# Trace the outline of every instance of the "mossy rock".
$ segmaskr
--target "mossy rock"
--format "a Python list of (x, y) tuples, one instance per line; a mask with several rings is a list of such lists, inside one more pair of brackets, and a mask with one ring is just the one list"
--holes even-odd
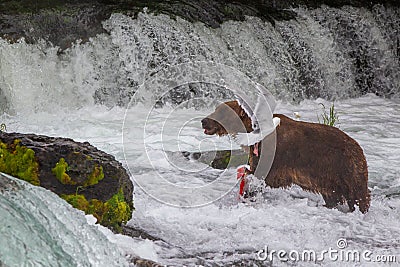
[(96, 165), (93, 170), (84, 184), (84, 186), (90, 186), (98, 184), (100, 180), (101, 181), (104, 177), (104, 174), (102, 166)]
[(8, 133), (0, 132), (0, 171), (25, 180), (35, 185), (39, 185), (54, 192), (65, 199), (75, 207), (95, 216), (101, 224), (115, 230), (119, 230), (121, 225), (130, 219), (133, 209), (133, 185), (125, 169), (114, 157), (92, 146), (86, 142), (82, 143), (76, 142), (71, 139), (42, 136), (31, 134)]
[(74, 185), (77, 183), (71, 179), (67, 172), (69, 168), (68, 169), (68, 164), (66, 163), (64, 158), (61, 158), (60, 160), (52, 170), (52, 172), (61, 183), (65, 185), (67, 184)]
[(131, 217), (132, 210), (129, 204), (124, 200), (124, 196), (122, 190), (114, 195), (108, 200), (105, 202), (95, 199), (87, 200), (84, 195), (79, 194), (67, 195), (60, 195), (64, 199), (74, 207), (83, 211), (87, 214), (91, 214), (97, 219), (99, 223), (105, 226), (109, 227), (118, 232), (121, 232), (121, 225), (126, 223)]
[(228, 167), (236, 167), (240, 165), (247, 164), (248, 160), (248, 153), (245, 152), (241, 150), (221, 150), (223, 151), (218, 151), (216, 152), (216, 156), (211, 163), (211, 167), (218, 169), (225, 169)]
[[(96, 164), (94, 166), (92, 171), (86, 179), (85, 180), (83, 176), (83, 182), (76, 181), (72, 179), (71, 178), (68, 174), (67, 172), (69, 172), (70, 168), (68, 164), (65, 160), (64, 158), (61, 158), (54, 168), (53, 167), (52, 172), (61, 183), (65, 185), (77, 185), (85, 187), (95, 185), (99, 183), (104, 177), (103, 167)], [(88, 161), (92, 161), (93, 159), (89, 156), (85, 157)]]

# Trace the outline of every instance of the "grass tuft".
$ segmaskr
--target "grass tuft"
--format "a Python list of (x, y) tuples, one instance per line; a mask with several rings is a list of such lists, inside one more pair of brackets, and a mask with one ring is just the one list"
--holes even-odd
[(321, 115), (321, 119), (317, 114), (318, 121), (319, 123), (331, 126), (336, 127), (336, 123), (339, 121), (339, 117), (335, 109), (334, 103), (332, 103), (332, 105), (329, 109), (329, 114), (327, 111), (325, 106), (321, 103), (320, 104), (323, 109), (323, 114)]

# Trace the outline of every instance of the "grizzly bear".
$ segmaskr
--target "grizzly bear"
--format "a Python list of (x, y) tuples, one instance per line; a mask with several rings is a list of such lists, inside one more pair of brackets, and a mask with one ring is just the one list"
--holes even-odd
[[(361, 147), (356, 141), (337, 128), (323, 124), (298, 121), (293, 120), (283, 114), (273, 114), (280, 119), (280, 125), (276, 127), (275, 133), (265, 137), (261, 142), (248, 146), (250, 173), (265, 180), (266, 185), (273, 188), (288, 187), (294, 184), (305, 190), (321, 194), (324, 199), (326, 207), (333, 208), (341, 204), (347, 203), (350, 211), (354, 211), (357, 204), (362, 213), (367, 213), (370, 203), (370, 193), (368, 189), (368, 176), (367, 163)], [(237, 101), (229, 101), (218, 106), (214, 112), (201, 121), (205, 134), (210, 135), (216, 134), (220, 136), (229, 134), (234, 135), (238, 133), (249, 133), (253, 131), (251, 118), (242, 108)], [(264, 158), (272, 158), (271, 165), (264, 174), (256, 171), (258, 167), (268, 164), (265, 159), (259, 158), (263, 143), (276, 142), (275, 155), (270, 155)]]

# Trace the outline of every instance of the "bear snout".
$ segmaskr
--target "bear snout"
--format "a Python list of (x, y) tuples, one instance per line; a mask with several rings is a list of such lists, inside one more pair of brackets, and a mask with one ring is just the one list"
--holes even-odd
[(208, 128), (208, 127), (210, 123), (210, 119), (209, 118), (205, 118), (201, 120), (202, 126), (203, 129)]

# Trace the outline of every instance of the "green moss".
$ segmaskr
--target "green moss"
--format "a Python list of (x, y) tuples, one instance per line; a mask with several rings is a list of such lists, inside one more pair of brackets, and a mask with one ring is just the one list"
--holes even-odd
[(85, 210), (85, 213), (88, 214), (92, 214), (97, 220), (101, 225), (102, 223), (102, 219), (105, 212), (106, 212), (104, 204), (102, 201), (95, 199), (93, 199), (89, 201), (89, 204), (88, 209)]
[(12, 145), (8, 145), (0, 141), (0, 171), (16, 177), (26, 181), (34, 185), (40, 185), (40, 182), (38, 174), (38, 164), (35, 158), (35, 152), (31, 149), (20, 145), (20, 140), (16, 139)]
[[(216, 151), (216, 153), (211, 163), (210, 162), (211, 167), (218, 169), (225, 169), (228, 167), (232, 167), (239, 166), (248, 162), (248, 155), (246, 152), (239, 150), (219, 150), (221, 151)], [(208, 162), (204, 162), (207, 163), (208, 165)]]
[(125, 202), (124, 197), (122, 190), (120, 190), (117, 194), (113, 195), (110, 199), (105, 202), (95, 199), (87, 200), (84, 195), (75, 194), (73, 195), (62, 195), (61, 197), (69, 203), (74, 207), (83, 211), (87, 214), (91, 214), (97, 218), (98, 222), (102, 225), (111, 227), (117, 231), (120, 231), (121, 225), (122, 223), (126, 223), (131, 217), (131, 208), (127, 202)]
[[(77, 183), (76, 181), (72, 180), (72, 179), (67, 173), (69, 169), (68, 163), (66, 162), (64, 158), (61, 158), (54, 168), (53, 167), (52, 172), (61, 183), (65, 185), (76, 185)], [(105, 178), (104, 177), (103, 167), (98, 165), (95, 165), (92, 172), (81, 186), (85, 187), (98, 184), (98, 182)], [(77, 154), (80, 152), (73, 152)]]
[(232, 7), (228, 6), (224, 6), (224, 9), (223, 7), (222, 12), (225, 14), (223, 15), (230, 17), (228, 16), (233, 16), (235, 15), (235, 11)]
[(85, 182), (83, 186), (89, 186), (93, 185), (98, 184), (98, 182), (104, 178), (104, 174), (102, 166), (100, 166), (96, 165), (86, 181)]
[(86, 209), (87, 211), (89, 207), (89, 203), (87, 200), (84, 195), (75, 194), (73, 195), (61, 195), (61, 199), (62, 198), (72, 205), (73, 207), (86, 212)]
[(102, 223), (111, 226), (115, 229), (118, 230), (121, 224), (122, 223), (126, 223), (131, 217), (131, 209), (129, 205), (125, 202), (124, 197), (124, 196), (121, 189), (117, 194), (116, 194), (104, 204), (106, 212), (105, 213), (102, 219)]
[(66, 173), (68, 170), (68, 165), (64, 158), (61, 158), (54, 168), (53, 167), (52, 172), (61, 183), (65, 185), (67, 184), (70, 185), (75, 185), (76, 183), (76, 182), (72, 180), (68, 174)]

